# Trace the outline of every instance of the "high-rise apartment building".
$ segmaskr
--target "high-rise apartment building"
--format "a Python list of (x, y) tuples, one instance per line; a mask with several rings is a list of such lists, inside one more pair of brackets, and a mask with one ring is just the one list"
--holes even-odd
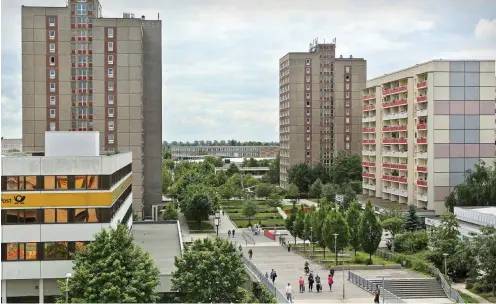
[(495, 126), (494, 111), (495, 89), (495, 61), (453, 61), (435, 60), (376, 78), (368, 81), (362, 97), (363, 103), (363, 192), (367, 195), (413, 205), (441, 214), (445, 212), (444, 200), (457, 184), (462, 183), (467, 172), (481, 159), (488, 165), (493, 165), (495, 149)]
[(329, 43), (320, 43), (316, 39), (310, 46), (309, 52), (290, 52), (279, 60), (280, 84), (280, 174), (281, 186), (287, 184), (287, 173), (290, 167), (299, 163), (321, 163), (327, 167), (332, 166), (333, 158), (337, 151), (342, 150), (361, 154), (361, 93), (366, 83), (366, 61), (362, 58), (343, 58), (343, 56), (336, 57), (336, 41)]
[(143, 209), (147, 215), (151, 215), (151, 204), (161, 202), (161, 132), (162, 128), (161, 119), (162, 78), (161, 65), (161, 21), (135, 17), (131, 14), (124, 14), (124, 18), (103, 18), (99, 0), (70, 0), (67, 7), (32, 7), (22, 6), (22, 107), (23, 151), (44, 151), (44, 131), (100, 131), (100, 151), (115, 152), (133, 152), (133, 208), (139, 214)]

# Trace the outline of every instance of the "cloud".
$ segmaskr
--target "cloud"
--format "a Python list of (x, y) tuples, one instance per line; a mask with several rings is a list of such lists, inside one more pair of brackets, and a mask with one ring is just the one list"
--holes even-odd
[(496, 18), (491, 20), (487, 19), (480, 19), (475, 28), (475, 35), (478, 39), (491, 41), (496, 44)]

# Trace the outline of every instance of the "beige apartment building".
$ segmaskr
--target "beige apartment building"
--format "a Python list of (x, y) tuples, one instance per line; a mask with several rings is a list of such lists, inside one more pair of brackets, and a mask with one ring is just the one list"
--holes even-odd
[(161, 184), (162, 118), (161, 24), (161, 20), (147, 20), (125, 13), (122, 18), (102, 18), (100, 0), (69, 0), (67, 7), (32, 7), (22, 6), (22, 107), (23, 151), (44, 151), (44, 131), (100, 131), (100, 151), (113, 152), (132, 152), (133, 190), (133, 205), (135, 212), (151, 215), (151, 204), (161, 202)]
[(363, 155), (363, 193), (373, 197), (377, 197), (405, 204), (410, 204), (440, 214), (445, 214), (444, 200), (456, 186), (464, 181), (467, 170), (472, 170), (478, 161), (482, 160), (489, 165), (494, 165), (495, 145), (495, 61), (454, 61), (434, 60), (367, 81), (367, 86), (363, 91), (363, 128), (362, 133)]
[(282, 187), (287, 183), (287, 173), (290, 167), (299, 163), (321, 163), (327, 167), (332, 165), (334, 155), (341, 150), (357, 153), (361, 153), (361, 129), (362, 121), (361, 92), (365, 88), (366, 76), (366, 61), (362, 58), (336, 56), (336, 41), (329, 43), (320, 43), (316, 39), (310, 46), (309, 52), (290, 52), (279, 60), (280, 80), (280, 178)]
[(172, 158), (175, 159), (190, 156), (206, 155), (224, 157), (247, 158), (275, 158), (279, 153), (279, 146), (172, 146), (171, 148)]

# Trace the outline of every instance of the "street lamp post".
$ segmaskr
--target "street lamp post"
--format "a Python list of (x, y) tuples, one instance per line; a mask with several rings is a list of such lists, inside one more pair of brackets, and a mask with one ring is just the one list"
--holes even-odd
[[(345, 262), (343, 258), (342, 262), (342, 266), (343, 280), (343, 297), (342, 295), (343, 302), (345, 299), (345, 272), (344, 265), (345, 267), (344, 262)], [(350, 254), (339, 254), (340, 257), (350, 257)]]
[(65, 303), (69, 303), (69, 294), (68, 296), (69, 288), (69, 280), (72, 276), (72, 274), (71, 273), (67, 273), (66, 276), (66, 299)]
[(217, 236), (219, 235), (219, 231), (220, 217), (220, 212), (218, 211), (216, 211), (214, 221), (215, 227), (216, 225), (217, 232)]
[(338, 234), (336, 233), (333, 234), (335, 238), (335, 262), (336, 266), (338, 265), (338, 261), (337, 246), (337, 238)]
[(444, 274), (447, 278), (447, 258), (448, 254), (447, 253), (443, 253), (444, 259)]
[[(311, 231), (311, 235), (312, 247), (312, 254), (315, 255), (315, 243), (313, 237), (313, 227), (310, 227)], [(325, 248), (324, 249), (325, 251)]]

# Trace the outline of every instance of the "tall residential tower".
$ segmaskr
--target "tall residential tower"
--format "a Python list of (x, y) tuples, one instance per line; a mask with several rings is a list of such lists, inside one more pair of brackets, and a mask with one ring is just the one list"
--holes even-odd
[(343, 56), (336, 57), (336, 41), (329, 43), (320, 43), (316, 39), (310, 46), (309, 52), (290, 52), (279, 60), (280, 82), (280, 100), (279, 104), (280, 114), (280, 174), (281, 186), (287, 184), (287, 173), (290, 167), (299, 163), (306, 163), (311, 164), (320, 162), (327, 167), (331, 166), (336, 153), (341, 150), (356, 153), (361, 153), (361, 92), (365, 88), (366, 78), (366, 61), (362, 58), (343, 58)]
[(161, 202), (161, 144), (162, 138), (161, 107), (162, 91), (161, 52), (161, 21), (135, 17), (131, 14), (124, 14), (124, 18), (103, 18), (99, 0), (70, 0), (67, 7), (32, 7), (22, 6), (22, 107), (23, 151), (44, 151), (44, 141), (45, 131), (100, 131), (100, 151), (113, 152), (132, 152), (133, 190), (133, 208), (139, 214), (143, 209), (147, 215), (151, 214), (151, 204)]

